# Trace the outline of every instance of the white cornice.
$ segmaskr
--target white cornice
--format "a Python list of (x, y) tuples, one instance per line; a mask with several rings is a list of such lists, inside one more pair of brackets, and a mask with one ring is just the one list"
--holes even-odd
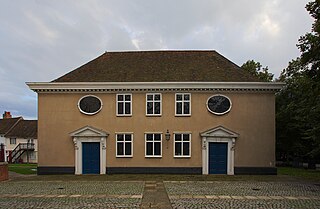
[(231, 91), (238, 90), (247, 90), (252, 91), (256, 90), (271, 91), (277, 91), (281, 89), (284, 85), (284, 83), (274, 82), (28, 82), (26, 83), (31, 90), (38, 92), (57, 91), (60, 92), (70, 91), (74, 92), (79, 91), (99, 91), (103, 92), (108, 91), (132, 91), (157, 90), (161, 91), (172, 90), (191, 90), (195, 91), (200, 90), (227, 90)]

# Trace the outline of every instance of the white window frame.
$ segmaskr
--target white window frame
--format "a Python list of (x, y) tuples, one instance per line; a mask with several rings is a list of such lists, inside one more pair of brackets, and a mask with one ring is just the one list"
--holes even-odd
[[(175, 116), (191, 116), (191, 93), (176, 93), (175, 96)], [(187, 102), (189, 103), (189, 113), (187, 114), (184, 113), (184, 103)], [(177, 113), (177, 103), (179, 103), (177, 102), (182, 103), (182, 113), (180, 114)], [(178, 101), (177, 100), (177, 95), (182, 95), (182, 101)], [(189, 100), (184, 100), (184, 95), (189, 95)]]
[[(162, 137), (163, 139), (162, 135), (164, 135), (160, 132), (149, 132), (145, 133), (145, 158), (161, 158), (162, 156)], [(154, 141), (154, 136), (155, 134), (159, 134), (160, 136), (160, 151), (160, 155), (154, 155), (154, 144), (155, 142), (159, 142), (159, 141)], [(147, 155), (147, 142), (153, 142), (153, 155)], [(148, 134), (152, 134), (153, 136), (153, 141), (147, 141), (147, 136)]]
[[(16, 139), (17, 138), (10, 138), (9, 144), (10, 143), (12, 145), (13, 145), (17, 144)], [(12, 143), (13, 142), (15, 143)]]
[[(127, 116), (132, 116), (132, 94), (130, 93), (123, 93), (125, 94), (116, 94), (116, 116), (120, 116), (124, 117)], [(125, 111), (125, 105), (126, 103), (130, 103), (130, 114), (126, 114)], [(123, 103), (123, 114), (119, 114), (118, 103)], [(123, 101), (119, 101), (118, 99), (118, 95), (119, 96), (122, 95), (124, 98), (124, 100)], [(130, 95), (128, 96), (130, 96), (130, 101), (125, 101), (125, 95), (126, 96)]]
[[(128, 158), (133, 157), (133, 133), (123, 132), (118, 132), (115, 134), (116, 150), (116, 157), (119, 158)], [(125, 141), (125, 135), (131, 135), (131, 155), (126, 155), (125, 152), (125, 143), (129, 141)], [(118, 140), (117, 136), (120, 135), (124, 135), (124, 141), (121, 143), (123, 143), (123, 147), (124, 153), (123, 155), (118, 155)]]
[[(189, 158), (191, 157), (191, 153), (192, 137), (191, 139), (192, 135), (191, 132), (175, 132), (173, 133), (174, 137), (174, 150), (173, 155), (174, 153), (174, 158)], [(175, 147), (176, 143), (176, 135), (178, 134), (182, 135), (182, 141), (178, 141), (181, 142), (182, 146), (181, 147), (182, 151), (180, 152), (183, 154), (183, 143), (184, 143), (183, 139), (183, 135), (185, 134), (189, 135), (189, 155), (178, 155), (175, 154), (176, 146)]]
[[(147, 93), (146, 96), (146, 116), (161, 116), (162, 114), (162, 94), (160, 93)], [(154, 114), (154, 106), (155, 108), (154, 103), (157, 102), (159, 101), (157, 99), (155, 102), (154, 98), (155, 95), (160, 95), (160, 113), (158, 114)], [(153, 104), (153, 112), (152, 114), (148, 113), (148, 102), (152, 102)], [(151, 95), (153, 96), (153, 100), (152, 101), (148, 101), (148, 96)]]
[[(78, 100), (78, 104), (77, 105), (80, 112), (86, 115), (94, 115), (100, 112), (103, 106), (103, 102), (102, 101), (98, 96), (92, 95), (86, 95), (82, 97)], [(100, 102), (101, 106), (100, 106), (99, 110), (95, 111), (97, 112), (90, 113), (83, 111), (80, 107), (80, 103), (82, 99), (86, 98), (87, 97), (93, 97), (97, 98)]]

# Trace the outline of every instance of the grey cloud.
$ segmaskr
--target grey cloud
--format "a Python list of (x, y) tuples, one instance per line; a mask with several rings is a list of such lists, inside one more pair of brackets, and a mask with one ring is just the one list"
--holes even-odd
[(16, 0), (14, 1), (1, 1), (0, 6), (0, 90), (0, 113), (6, 110), (29, 117), (36, 117), (36, 94), (29, 90), (25, 84), (26, 81), (50, 81), (91, 60), (106, 51), (121, 50), (187, 49), (215, 49), (239, 65), (250, 59), (255, 59), (264, 65), (268, 65), (270, 70), (278, 76), (281, 70), (287, 66), (287, 62), (300, 54), (295, 45), (299, 36), (310, 30), (312, 21), (304, 8), (308, 0), (294, 0), (290, 1), (276, 0), (241, 0), (235, 1), (201, 0), (197, 1), (191, 0), (164, 1), (142, 0), (133, 1), (103, 0), (80, 1), (66, 0), (40, 0), (28, 1)]

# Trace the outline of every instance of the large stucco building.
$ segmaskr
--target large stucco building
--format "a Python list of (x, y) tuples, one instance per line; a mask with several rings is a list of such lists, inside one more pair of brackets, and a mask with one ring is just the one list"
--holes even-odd
[(276, 174), (275, 161), (275, 92), (281, 88), (281, 83), (268, 83), (262, 82), (227, 59), (214, 51), (139, 51), (135, 52), (106, 52), (95, 59), (51, 82), (30, 82), (26, 84), (38, 94), (38, 174), (69, 173), (81, 174), (92, 173), (186, 173), (209, 174)]

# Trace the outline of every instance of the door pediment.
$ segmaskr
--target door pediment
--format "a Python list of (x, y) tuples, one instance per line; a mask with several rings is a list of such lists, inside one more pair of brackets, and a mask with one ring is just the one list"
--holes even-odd
[(203, 137), (220, 137), (225, 138), (223, 137), (231, 138), (235, 138), (239, 137), (239, 134), (228, 129), (222, 126), (217, 126), (217, 127), (210, 129), (200, 133), (200, 136)]
[(91, 126), (85, 126), (81, 128), (74, 131), (70, 133), (70, 136), (75, 137), (107, 137), (109, 134), (106, 132), (102, 130), (95, 128)]

